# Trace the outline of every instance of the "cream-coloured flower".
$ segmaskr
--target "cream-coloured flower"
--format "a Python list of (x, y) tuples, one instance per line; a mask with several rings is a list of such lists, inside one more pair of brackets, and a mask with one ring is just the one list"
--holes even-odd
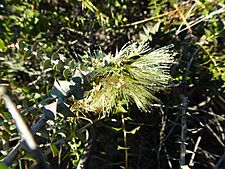
[(114, 57), (104, 56), (108, 59), (101, 59), (108, 63), (102, 66), (95, 69), (95, 75), (92, 80), (94, 85), (93, 89), (87, 92), (84, 99), (86, 103), (89, 107), (91, 111), (98, 113), (102, 113), (106, 114), (111, 113), (116, 113), (117, 107), (121, 105), (121, 101), (128, 103), (135, 103), (139, 109), (146, 112), (149, 110), (151, 101), (154, 100), (158, 100), (154, 95), (154, 93), (162, 89), (164, 89), (171, 79), (171, 77), (169, 73), (170, 67), (173, 62), (173, 53), (169, 49), (174, 46), (171, 45), (154, 50), (150, 49), (146, 43), (128, 43), (118, 52), (116, 53)]

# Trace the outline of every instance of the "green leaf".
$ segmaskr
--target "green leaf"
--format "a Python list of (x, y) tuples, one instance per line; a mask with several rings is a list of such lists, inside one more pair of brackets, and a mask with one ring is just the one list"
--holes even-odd
[(118, 145), (117, 150), (129, 150), (131, 148), (127, 147), (123, 147)]
[(26, 9), (25, 11), (25, 15), (29, 18), (33, 17), (34, 13), (33, 10), (29, 9)]
[(75, 68), (76, 65), (75, 64), (73, 60), (69, 62), (69, 68), (70, 70)]
[(3, 40), (0, 38), (0, 49), (4, 49), (5, 48), (5, 44)]
[(118, 105), (116, 108), (116, 113), (127, 113), (127, 109), (126, 111), (125, 109), (122, 105)]
[(84, 90), (82, 86), (83, 85), (85, 81), (82, 74), (78, 73), (77, 72), (77, 76), (75, 76), (72, 78), (72, 82), (76, 83), (74, 84), (76, 85), (70, 86), (71, 92), (72, 95), (77, 99), (82, 99), (84, 94)]
[(37, 50), (39, 46), (39, 42), (37, 40), (33, 45), (31, 49), (32, 51), (36, 51)]
[(5, 120), (10, 120), (11, 118), (11, 114), (7, 112), (5, 112), (1, 113), (1, 114)]
[(31, 56), (32, 53), (31, 50), (27, 50), (24, 55), (25, 58), (29, 58), (27, 57)]
[(56, 70), (59, 71), (64, 67), (63, 61), (59, 60), (57, 64), (56, 65)]
[(118, 23), (119, 24), (117, 19), (115, 19), (115, 23), (116, 27), (118, 27)]
[(43, 113), (46, 118), (53, 120), (55, 120), (55, 117), (52, 111), (48, 110), (44, 108), (41, 108), (41, 112)]
[(44, 61), (43, 65), (43, 69), (45, 69), (49, 68), (51, 64), (51, 60), (49, 59), (48, 59)]
[(128, 116), (129, 117), (125, 117), (124, 120), (127, 121), (132, 121), (132, 118)]
[(19, 88), (21, 89), (23, 93), (28, 94), (30, 92), (30, 88), (26, 87), (21, 87), (23, 88)]
[(120, 7), (122, 5), (116, 0), (114, 5), (117, 7)]
[(134, 129), (130, 131), (126, 131), (126, 133), (133, 134), (135, 134), (140, 128), (140, 126), (139, 126)]
[(6, 165), (2, 162), (0, 162), (0, 169), (8, 169)]
[(74, 85), (74, 83), (68, 81), (62, 80), (55, 80), (53, 87), (51, 90), (51, 95), (54, 97), (58, 98), (58, 99), (66, 97), (70, 90), (70, 86)]
[(71, 75), (72, 77), (72, 74), (70, 70), (68, 69), (64, 69), (63, 74), (63, 75), (65, 79), (69, 79), (70, 77)]
[(52, 60), (56, 60), (60, 58), (58, 53), (56, 53), (58, 52), (54, 53), (51, 57)]
[(38, 59), (41, 58), (43, 51), (41, 49), (37, 51), (37, 55), (36, 56)]
[(41, 94), (39, 93), (33, 93), (32, 96), (35, 100), (39, 99), (41, 96)]
[(46, 105), (44, 105), (41, 109), (41, 111), (45, 116), (46, 117), (52, 120), (55, 120), (57, 116), (57, 101), (50, 104)]
[(223, 73), (221, 77), (222, 80), (225, 81), (225, 73)]
[(38, 136), (43, 138), (47, 140), (49, 139), (49, 134), (46, 128), (44, 128), (40, 130), (35, 134)]
[(63, 136), (61, 137), (66, 138), (67, 137), (65, 133), (63, 132), (58, 132), (58, 135)]
[(52, 153), (53, 157), (56, 157), (59, 153), (59, 151), (55, 144), (51, 144), (50, 146)]
[[(7, 133), (4, 133), (4, 134), (0, 136), (0, 138), (8, 142), (10, 137), (10, 135), (7, 131)], [(4, 123), (4, 128), (6, 126)], [(9, 130), (9, 129), (8, 128), (8, 130)]]
[(20, 50), (24, 50), (25, 45), (23, 41), (21, 39), (18, 43), (19, 48)]
[(76, 83), (76, 84), (80, 84), (80, 86), (83, 82), (83, 78), (79, 76), (76, 76), (72, 78), (72, 81)]
[(78, 100), (83, 98), (84, 92), (84, 91), (80, 84), (75, 84), (77, 85), (70, 86), (71, 93), (77, 100), (78, 98)]
[(211, 34), (210, 30), (206, 29), (204, 29), (204, 30), (206, 37), (210, 37), (211, 35)]
[(62, 116), (67, 117), (71, 117), (75, 115), (70, 111), (70, 109), (64, 104), (66, 103), (61, 102), (58, 106), (57, 112), (58, 111)]
[(156, 34), (159, 30), (161, 22), (157, 22), (150, 30), (152, 34)]
[(15, 124), (11, 124), (9, 128), (10, 128), (10, 131), (13, 131), (11, 132), (16, 131), (16, 127), (17, 128)]
[(122, 128), (111, 127), (113, 130), (118, 131), (122, 130)]

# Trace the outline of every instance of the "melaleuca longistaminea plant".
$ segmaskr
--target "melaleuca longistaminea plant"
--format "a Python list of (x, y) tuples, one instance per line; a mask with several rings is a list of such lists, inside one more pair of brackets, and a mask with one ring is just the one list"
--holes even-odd
[(150, 103), (154, 100), (158, 100), (153, 94), (158, 91), (167, 87), (169, 82), (171, 79), (169, 72), (170, 67), (173, 62), (173, 54), (169, 49), (173, 46), (171, 45), (154, 50), (150, 49), (146, 43), (128, 43), (118, 52), (117, 52), (113, 58), (111, 55), (107, 55), (100, 60), (95, 60), (93, 67), (95, 68), (93, 77), (91, 78), (93, 89), (87, 92), (86, 92), (84, 100), (82, 100), (82, 105), (85, 105), (85, 109), (89, 111), (107, 114), (110, 113), (116, 113), (118, 109), (121, 105), (121, 103), (135, 103), (140, 110), (145, 112), (149, 111), (150, 107)]

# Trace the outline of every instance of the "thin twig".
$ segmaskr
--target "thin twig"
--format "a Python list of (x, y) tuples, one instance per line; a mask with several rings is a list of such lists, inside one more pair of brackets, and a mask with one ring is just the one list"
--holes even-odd
[(186, 139), (187, 127), (187, 123), (186, 114), (188, 105), (188, 101), (187, 97), (183, 96), (183, 100), (182, 107), (183, 105), (182, 112), (181, 127), (181, 137), (180, 152), (180, 159), (179, 164), (180, 162), (180, 167), (184, 166), (185, 165), (186, 153)]
[(21, 112), (23, 114), (33, 111), (36, 109), (38, 109), (42, 107), (44, 106), (42, 105), (48, 104), (46, 103), (50, 101), (54, 99), (50, 97), (49, 97), (47, 98), (42, 101), (37, 105), (35, 104), (27, 109)]
[(21, 150), (21, 142), (19, 142), (8, 154), (2, 161), (6, 166), (9, 166), (16, 158), (20, 152)]
[[(23, 119), (21, 115), (17, 109), (15, 105), (10, 97), (7, 93), (5, 87), (1, 87), (0, 85), (0, 96), (4, 99), (7, 109), (8, 107), (9, 112), (11, 115), (16, 125), (19, 132), (21, 133), (23, 140), (26, 144), (31, 152), (36, 156), (40, 163), (42, 167), (46, 169), (48, 168), (44, 159), (41, 153), (38, 149), (38, 145), (37, 145), (31, 132), (28, 128)], [(16, 147), (20, 147), (18, 143)], [(10, 154), (11, 157), (13, 157), (13, 154)], [(16, 149), (15, 150), (15, 152), (18, 152)], [(3, 161), (4, 163), (4, 160)]]
[[(22, 148), (26, 147), (24, 145), (25, 142), (22, 138), (22, 141), (17, 144), (11, 151), (3, 160), (3, 163), (7, 165), (8, 166), (16, 159), (21, 150), (21, 148)], [(31, 127), (31, 131), (34, 135), (39, 129), (40, 131), (40, 128), (46, 124), (47, 119), (43, 116), (33, 125), (32, 129)]]
[(185, 85), (187, 81), (188, 72), (189, 74), (190, 67), (195, 57), (200, 49), (199, 47), (198, 49), (196, 49), (192, 56), (187, 65), (186, 71), (184, 77), (184, 81), (183, 81)]
[(159, 146), (157, 154), (158, 165), (158, 169), (160, 169), (160, 155), (163, 143), (164, 138), (164, 134), (166, 126), (166, 117), (165, 113), (162, 108), (163, 107), (160, 107), (161, 115), (161, 124), (159, 140)]
[[(25, 140), (23, 139), (22, 138), (21, 142), (18, 143), (9, 153), (6, 157), (2, 160), (4, 164), (6, 164), (8, 166), (16, 159), (21, 150), (21, 148), (25, 148), (25, 149), (27, 148), (25, 144)], [(46, 118), (43, 114), (40, 119), (31, 127), (31, 133), (34, 134), (38, 131), (40, 130), (40, 128), (44, 126), (48, 120), (48, 118)], [(22, 112), (23, 113), (24, 113), (30, 112), (36, 109), (38, 107), (35, 105), (31, 107)], [(48, 98), (44, 100), (38, 105), (43, 105), (47, 102), (53, 98)], [(59, 105), (62, 102), (58, 102)]]
[(209, 130), (211, 134), (215, 137), (218, 142), (219, 144), (220, 142), (220, 145), (224, 147), (224, 143), (223, 142), (216, 134), (211, 127), (207, 124), (205, 124), (205, 126), (208, 130), (208, 132)]
[(127, 136), (126, 127), (125, 120), (123, 112), (121, 115), (122, 127), (124, 136), (123, 140), (124, 138), (124, 144), (125, 150), (124, 148), (125, 156), (125, 169), (128, 169), (128, 151)]
[(197, 140), (194, 148), (193, 153), (189, 162), (190, 167), (191, 166), (194, 166), (194, 160), (196, 153), (197, 150), (202, 137), (200, 135)]
[[(186, 155), (186, 141), (187, 125), (187, 117), (188, 101), (188, 97), (185, 96), (185, 86), (184, 87), (183, 92), (184, 92), (182, 96), (182, 107), (181, 124), (181, 136), (180, 153), (180, 160), (179, 162), (181, 169), (184, 165), (185, 167)], [(193, 54), (187, 65), (186, 72), (185, 71), (183, 83), (185, 85), (187, 84), (187, 79), (190, 68), (191, 65), (197, 53), (200, 49), (199, 47)]]
[(177, 35), (186, 30), (189, 29), (194, 26), (202, 22), (203, 21), (208, 19), (215, 15), (217, 15), (221, 13), (225, 12), (225, 7), (223, 7), (218, 10), (212, 12), (206, 16), (205, 17), (201, 17), (197, 20), (190, 24), (189, 22), (190, 25), (182, 29), (178, 32), (176, 33)]
[(162, 14), (159, 14), (159, 15), (144, 19), (145, 20), (135, 21), (137, 22), (130, 23), (123, 25), (119, 26), (122, 28), (128, 27), (136, 25), (142, 24), (146, 22), (150, 21), (154, 19), (160, 18), (164, 16), (172, 15), (179, 10), (176, 10), (178, 9), (171, 11), (170, 12), (166, 12)]
[(180, 31), (180, 30), (184, 23), (189, 29), (189, 32), (192, 33), (192, 31), (188, 22), (187, 23), (187, 19), (190, 15), (192, 10), (194, 9), (195, 5), (194, 3), (187, 13), (185, 17), (183, 14), (184, 13), (181, 13), (179, 9), (178, 8), (178, 7), (175, 6), (177, 10), (178, 9), (178, 11), (180, 15), (183, 20), (183, 21), (177, 30), (175, 34), (178, 35)]
[[(167, 157), (166, 155), (168, 161), (168, 165), (170, 169), (173, 169), (173, 166), (170, 158), (168, 154)], [(166, 146), (164, 146), (164, 150), (167, 155), (168, 153), (167, 152)]]

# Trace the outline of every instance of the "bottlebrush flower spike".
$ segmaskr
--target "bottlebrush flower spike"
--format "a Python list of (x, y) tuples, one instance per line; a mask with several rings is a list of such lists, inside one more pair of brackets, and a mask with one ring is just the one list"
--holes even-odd
[(151, 101), (158, 100), (154, 95), (154, 93), (162, 89), (165, 89), (171, 78), (169, 73), (170, 67), (173, 62), (173, 52), (169, 50), (174, 46), (172, 45), (167, 46), (154, 50), (150, 49), (146, 43), (128, 43), (118, 52), (112, 58), (109, 54), (99, 61), (102, 62), (101, 66), (95, 69), (95, 75), (93, 79), (93, 89), (86, 94), (85, 101), (91, 111), (105, 113), (103, 114), (113, 113), (117, 110), (118, 106), (121, 106), (121, 101), (128, 103), (135, 103), (140, 110), (145, 112), (149, 111)]

